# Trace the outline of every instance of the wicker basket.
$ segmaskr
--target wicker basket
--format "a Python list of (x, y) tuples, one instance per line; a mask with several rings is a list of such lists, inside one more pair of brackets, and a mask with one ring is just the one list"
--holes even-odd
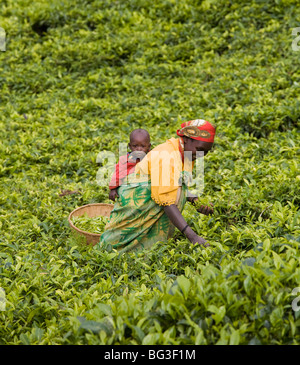
[(102, 234), (91, 233), (81, 230), (74, 225), (71, 218), (82, 216), (85, 214), (91, 218), (101, 216), (109, 217), (114, 205), (112, 204), (96, 203), (94, 204), (90, 204), (82, 206), (76, 209), (70, 213), (68, 219), (70, 226), (74, 233), (80, 236), (86, 240), (86, 244), (90, 244), (94, 245), (98, 243)]

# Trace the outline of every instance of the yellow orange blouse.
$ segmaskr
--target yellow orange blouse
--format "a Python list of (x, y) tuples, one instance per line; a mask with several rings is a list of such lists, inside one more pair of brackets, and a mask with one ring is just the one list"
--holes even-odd
[(143, 177), (151, 181), (151, 198), (159, 205), (167, 206), (169, 205), (176, 204), (181, 185), (180, 182), (181, 174), (183, 170), (183, 163), (182, 154), (180, 151), (180, 144), (179, 139), (171, 138), (164, 143), (159, 145), (149, 152), (141, 162), (136, 165), (135, 173), (137, 178), (139, 175), (140, 181)]

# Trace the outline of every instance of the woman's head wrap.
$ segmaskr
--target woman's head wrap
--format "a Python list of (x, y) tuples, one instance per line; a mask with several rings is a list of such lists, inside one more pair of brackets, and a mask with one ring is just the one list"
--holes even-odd
[(194, 139), (206, 142), (214, 142), (214, 138), (216, 129), (211, 123), (202, 119), (198, 119), (196, 120), (189, 121), (181, 124), (181, 128), (177, 131), (177, 135), (181, 137), (185, 136)]

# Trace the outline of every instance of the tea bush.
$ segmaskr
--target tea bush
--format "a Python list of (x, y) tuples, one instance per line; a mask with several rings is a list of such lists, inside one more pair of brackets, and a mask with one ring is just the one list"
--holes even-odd
[[(300, 242), (299, 103), (299, 54), (292, 49), (292, 29), (299, 26), (300, 11), (295, 0), (249, 1), (134, 0), (126, 1), (88, 0), (53, 1), (3, 0), (1, 4), (0, 25), (6, 32), (6, 52), (0, 52), (0, 120), (1, 134), (0, 157), (0, 230), (0, 285), (5, 291), (5, 310), (0, 312), (0, 344), (300, 344), (300, 311), (291, 307), (296, 298), (293, 289), (300, 286), (299, 249)], [(154, 146), (175, 135), (180, 122), (198, 118), (206, 119), (218, 125), (214, 150), (205, 157), (205, 187), (200, 201), (214, 203), (214, 216), (197, 215), (194, 207), (186, 205), (184, 215), (191, 226), (211, 244), (207, 249), (191, 245), (179, 231), (167, 242), (157, 242), (150, 250), (138, 254), (130, 253), (121, 256), (110, 247), (99, 249), (81, 245), (71, 237), (67, 217), (75, 207), (94, 202), (108, 202), (108, 187), (96, 185), (97, 154), (104, 150), (118, 153), (119, 141), (127, 142), (131, 129), (140, 127), (148, 129)]]

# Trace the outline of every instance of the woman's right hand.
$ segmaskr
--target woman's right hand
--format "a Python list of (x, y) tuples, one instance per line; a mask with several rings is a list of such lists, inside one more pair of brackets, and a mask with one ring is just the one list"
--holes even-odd
[(197, 244), (197, 243), (205, 247), (206, 247), (210, 246), (208, 242), (203, 238), (199, 236), (196, 234), (189, 238), (189, 239), (192, 244)]
[(175, 204), (172, 204), (172, 205), (164, 207), (164, 211), (174, 225), (188, 238), (191, 243), (195, 244), (199, 244), (205, 247), (208, 247), (209, 245), (206, 240), (196, 234), (191, 227), (188, 226), (186, 222), (178, 208)]

